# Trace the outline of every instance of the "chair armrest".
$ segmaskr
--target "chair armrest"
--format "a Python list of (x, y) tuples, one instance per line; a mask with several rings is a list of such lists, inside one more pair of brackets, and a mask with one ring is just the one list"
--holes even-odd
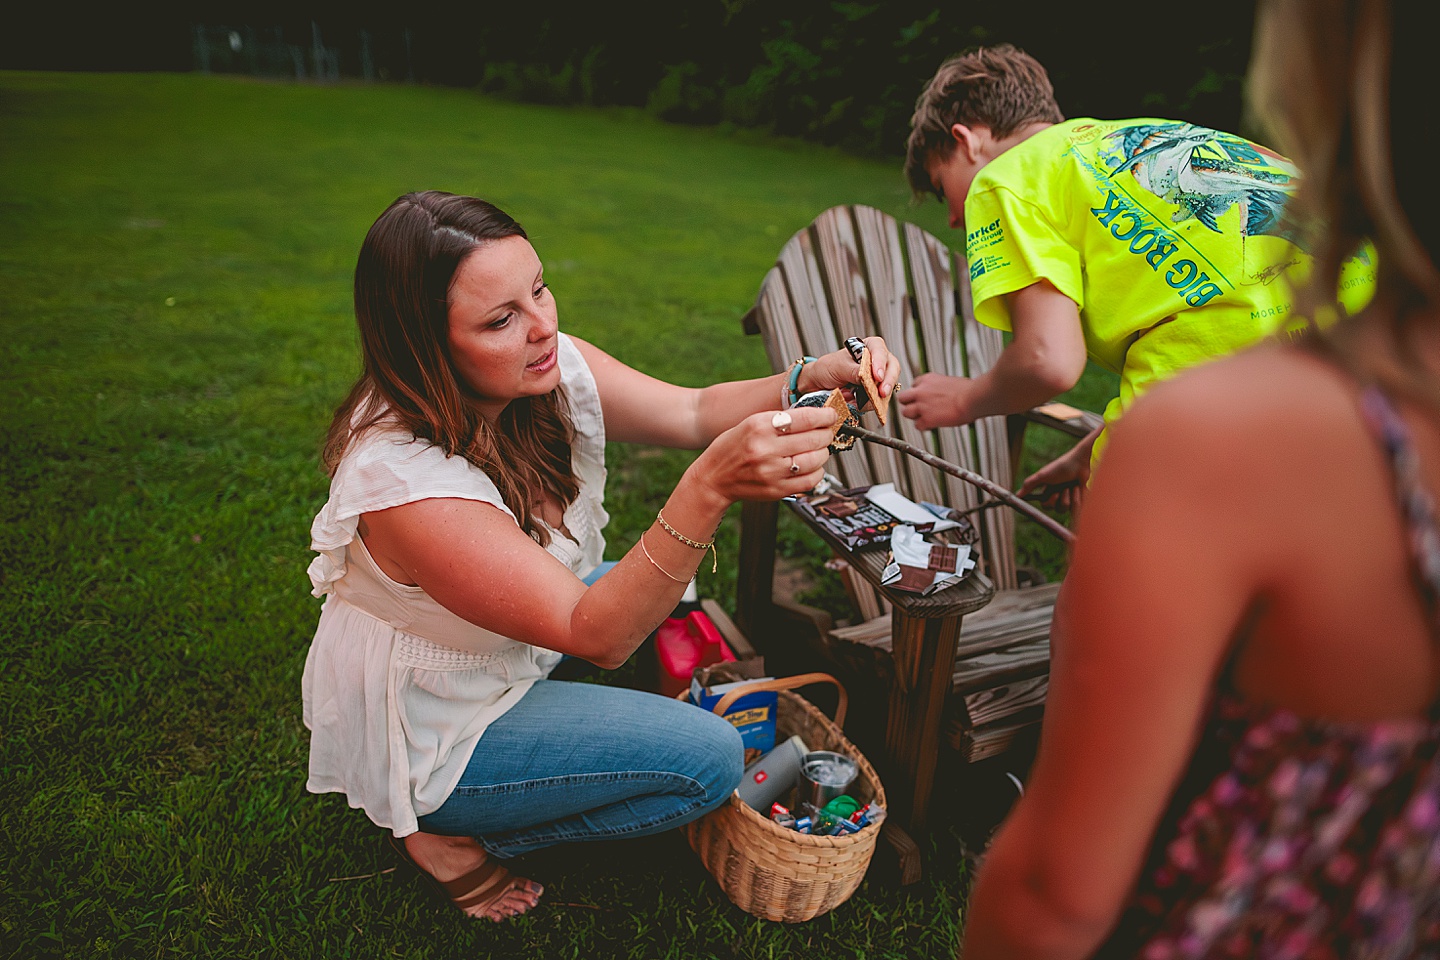
[(1050, 403), (1030, 409), (1019, 415), (1029, 421), (1052, 428), (1079, 438), (1087, 436), (1096, 429), (1103, 425), (1103, 416), (1092, 412), (1081, 410), (1059, 403)]
[(761, 332), (761, 328), (759, 318), (759, 307), (756, 306), (747, 311), (741, 318), (741, 324), (743, 332), (747, 335), (756, 335)]
[(834, 627), (834, 621), (829, 613), (819, 608), (786, 598), (775, 598), (774, 604), (777, 610), (787, 615), (793, 622), (808, 624), (813, 630), (816, 636), (823, 640)]
[(1006, 420), (1011, 472), (1012, 477), (1019, 478), (1023, 452), (1024, 435), (1028, 423), (1033, 422), (1069, 435), (1077, 439), (1082, 439), (1103, 425), (1103, 416), (1092, 412), (1081, 410), (1059, 402), (1051, 402), (1020, 413), (1007, 416)]
[(757, 652), (747, 637), (743, 634), (716, 600), (705, 598), (700, 601), (702, 611), (708, 616), (739, 660), (752, 659), (757, 656)]

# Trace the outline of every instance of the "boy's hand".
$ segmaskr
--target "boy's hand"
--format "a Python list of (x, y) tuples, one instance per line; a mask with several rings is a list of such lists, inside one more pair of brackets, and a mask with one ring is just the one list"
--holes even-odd
[(1091, 473), (1090, 465), (1093, 446), (1101, 430), (1096, 430), (1080, 441), (1070, 450), (1026, 478), (1019, 489), (1021, 498), (1035, 491), (1041, 491), (1040, 501), (1045, 507), (1068, 512), (1078, 511)]
[(973, 381), (968, 378), (931, 373), (919, 375), (910, 387), (901, 391), (896, 395), (902, 415), (914, 421), (917, 428), (925, 430), (968, 423), (975, 418), (969, 414), (967, 399), (973, 390)]
[(1051, 462), (1025, 479), (1018, 494), (1023, 498), (1033, 491), (1040, 491), (1040, 503), (1049, 508), (1065, 512), (1072, 512), (1077, 510), (1083, 498), (1084, 488), (1090, 472), (1088, 466), (1079, 464), (1067, 454)]

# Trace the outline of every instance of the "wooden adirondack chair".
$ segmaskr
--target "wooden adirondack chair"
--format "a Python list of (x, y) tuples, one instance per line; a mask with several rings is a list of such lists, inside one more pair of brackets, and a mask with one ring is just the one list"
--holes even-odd
[[(787, 242), (760, 287), (755, 307), (744, 317), (745, 332), (762, 334), (773, 370), (785, 370), (798, 357), (836, 350), (845, 337), (880, 334), (902, 361), (901, 384), (926, 371), (975, 376), (992, 366), (1004, 345), (1000, 332), (977, 324), (971, 312), (967, 262), (930, 234), (873, 208), (856, 205), (831, 208)], [(1015, 512), (996, 506), (973, 516), (980, 533), (980, 570), (998, 589), (991, 604), (963, 618), (941, 736), (968, 762), (1001, 753), (1026, 728), (1039, 722), (1048, 682), (1050, 618), (1058, 583), (1022, 587), (1015, 559)], [(765, 653), (805, 636), (856, 675), (894, 676), (887, 663), (891, 651), (889, 602), (856, 576), (846, 583), (862, 622), (836, 629), (827, 614), (773, 594), (777, 507), (773, 504), (746, 504), (742, 516), (741, 577), (737, 593), (737, 621)], [(1037, 412), (922, 433), (893, 406), (890, 426), (882, 429), (873, 415), (865, 418), (867, 429), (884, 430), (1011, 489), (1027, 418), (1082, 437), (1101, 421), (1094, 413), (1063, 420)], [(913, 500), (940, 503), (966, 511), (981, 502), (977, 489), (887, 447), (861, 443), (832, 458), (830, 470), (847, 488), (889, 481)], [(914, 784), (922, 820), (930, 782)], [(927, 782), (933, 769), (917, 775)]]

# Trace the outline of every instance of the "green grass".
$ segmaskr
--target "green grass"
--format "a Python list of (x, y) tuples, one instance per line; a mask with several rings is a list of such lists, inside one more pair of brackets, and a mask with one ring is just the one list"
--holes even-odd
[[(635, 113), (536, 108), (486, 100), (462, 91), (400, 86), (304, 86), (196, 76), (0, 74), (0, 565), (0, 799), (0, 956), (77, 957), (901, 957), (952, 955), (967, 867), (943, 798), (925, 883), (901, 891), (874, 878), (832, 915), (795, 927), (757, 922), (729, 904), (676, 834), (641, 842), (546, 851), (525, 864), (548, 888), (546, 908), (501, 928), (469, 923), (436, 906), (381, 853), (379, 832), (340, 798), (305, 794), (306, 734), (300, 720), (299, 679), (319, 603), (307, 593), (308, 527), (327, 490), (316, 456), (330, 413), (359, 368), (348, 294), (355, 253), (369, 223), (400, 192), (431, 187), (486, 196), (522, 219), (547, 264), (565, 326), (654, 375), (693, 385), (766, 371), (762, 346), (737, 324), (783, 240), (832, 203), (868, 202), (946, 236), (940, 207), (910, 208), (900, 170), (813, 146), (655, 123)], [(610, 557), (630, 546), (689, 459), (684, 454), (612, 447)], [(734, 588), (735, 516), (721, 539), (722, 576), (702, 579), (702, 591), (728, 601)], [(1110, 385), (1092, 374), (1075, 401), (1098, 410)], [(1060, 557), (1032, 545), (1031, 561), (1058, 573)]]

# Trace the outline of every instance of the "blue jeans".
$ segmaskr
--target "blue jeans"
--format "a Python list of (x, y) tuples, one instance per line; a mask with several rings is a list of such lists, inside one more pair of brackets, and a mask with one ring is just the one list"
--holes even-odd
[(456, 789), (438, 810), (418, 819), (423, 832), (475, 837), (491, 855), (506, 858), (562, 842), (645, 836), (687, 823), (721, 805), (738, 785), (743, 770), (743, 748), (739, 734), (729, 722), (687, 703), (641, 691), (590, 684), (541, 680), (511, 709), (486, 729)]
[(581, 579), (587, 586), (592, 585), (602, 576), (615, 566), (618, 561), (602, 561), (591, 573)]
[[(560, 663), (552, 670), (551, 676), (557, 680), (578, 680), (592, 677), (600, 672), (600, 668), (582, 659), (567, 654), (562, 656)], [(588, 586), (592, 585), (617, 564), (617, 561), (602, 561), (591, 573), (580, 579)]]

